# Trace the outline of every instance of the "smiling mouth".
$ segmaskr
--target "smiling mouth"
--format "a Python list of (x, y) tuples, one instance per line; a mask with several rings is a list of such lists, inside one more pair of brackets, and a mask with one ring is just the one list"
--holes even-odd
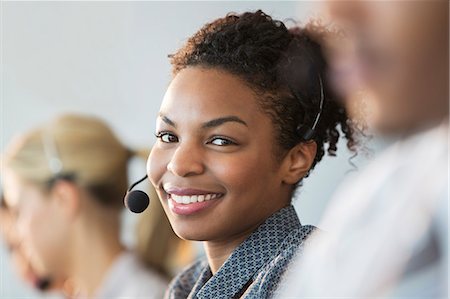
[(176, 203), (186, 205), (199, 202), (209, 201), (215, 199), (221, 198), (224, 195), (220, 193), (215, 193), (196, 195), (182, 195), (170, 194), (169, 192), (169, 198), (173, 199)]

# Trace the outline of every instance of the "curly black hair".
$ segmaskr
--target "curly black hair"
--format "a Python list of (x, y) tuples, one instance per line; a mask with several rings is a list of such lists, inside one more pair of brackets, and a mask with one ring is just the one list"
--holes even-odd
[[(170, 57), (174, 76), (182, 69), (193, 66), (216, 68), (240, 77), (258, 96), (261, 108), (270, 116), (276, 130), (276, 137), (281, 151), (277, 151), (277, 157), (281, 156), (300, 142), (316, 141), (317, 151), (311, 170), (321, 160), (325, 153), (325, 144), (329, 145), (326, 150), (331, 157), (336, 155), (338, 141), (341, 135), (339, 128), (347, 140), (347, 147), (355, 153), (357, 143), (354, 129), (341, 101), (330, 87), (326, 74), (328, 66), (323, 53), (321, 42), (328, 30), (316, 23), (311, 23), (303, 28), (297, 27), (289, 29), (281, 21), (275, 20), (260, 10), (241, 14), (229, 14), (206, 25), (188, 39), (185, 45)], [(322, 92), (323, 92), (323, 107), (319, 120), (312, 137), (305, 140), (305, 130), (312, 127), (319, 112)]]

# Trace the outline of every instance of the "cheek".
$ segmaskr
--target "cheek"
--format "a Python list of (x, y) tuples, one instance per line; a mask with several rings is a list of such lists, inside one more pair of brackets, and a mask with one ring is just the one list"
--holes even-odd
[(148, 158), (146, 168), (147, 166), (147, 174), (151, 182), (157, 190), (160, 181), (166, 170), (167, 166), (167, 153), (163, 151), (156, 147), (154, 148), (153, 148)]
[(18, 226), (19, 232), (22, 236), (25, 242), (29, 243), (30, 245), (34, 245), (39, 238), (40, 232), (42, 229), (42, 227), (46, 221), (47, 217), (45, 208), (39, 205), (34, 203), (30, 203), (29, 206), (23, 207), (20, 213), (20, 216), (18, 220)]
[(30, 255), (33, 260), (38, 256), (40, 257), (45, 251), (45, 245), (46, 241), (44, 237), (46, 226), (48, 230), (47, 222), (48, 216), (45, 212), (45, 210), (41, 210), (39, 206), (33, 205), (34, 206), (27, 207), (22, 210), (20, 216), (18, 220), (18, 231), (21, 236), (23, 245), (26, 250)]
[(228, 159), (224, 159), (219, 162), (219, 159), (215, 159), (215, 163), (209, 163), (211, 171), (226, 187), (229, 192), (243, 194), (253, 193), (263, 189), (267, 186), (268, 174), (272, 174), (272, 170), (268, 166), (267, 157), (260, 157), (256, 154), (248, 154), (235, 157), (231, 157)]
[(65, 233), (64, 229), (65, 225), (58, 220), (60, 218), (57, 211), (55, 211), (50, 203), (35, 204), (31, 207), (21, 216), (21, 231), (25, 248), (29, 251), (31, 260), (37, 268), (45, 272), (46, 272), (49, 267), (52, 268), (53, 261), (59, 260), (59, 257), (64, 249), (62, 244), (66, 244), (64, 237)]

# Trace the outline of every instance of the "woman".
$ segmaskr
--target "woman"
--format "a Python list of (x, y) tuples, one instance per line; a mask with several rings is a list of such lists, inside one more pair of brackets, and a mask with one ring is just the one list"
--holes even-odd
[[(72, 115), (66, 115), (56, 119), (49, 123), (19, 137), (8, 146), (3, 156), (4, 171), (2, 175), (5, 200), (8, 210), (13, 214), (21, 249), (27, 257), (35, 276), (49, 278), (41, 281), (66, 283), (45, 287), (63, 289), (70, 284), (69, 297), (86, 298), (161, 298), (166, 286), (166, 280), (155, 270), (164, 270), (166, 259), (162, 255), (150, 257), (161, 250), (150, 251), (145, 258), (153, 267), (148, 269), (136, 254), (126, 249), (120, 241), (120, 221), (124, 192), (127, 188), (127, 163), (133, 155), (117, 138), (105, 123), (96, 118)], [(174, 236), (165, 236), (172, 232), (167, 225), (159, 228), (161, 236), (173, 245)]]
[(449, 183), (449, 19), (450, 1), (328, 1), (327, 6), (331, 22), (342, 29), (346, 38), (330, 45), (332, 75), (339, 84), (348, 108), (364, 102), (370, 109), (364, 117), (376, 140), (389, 140), (390, 145), (381, 151), (356, 175), (347, 178), (339, 187), (330, 200), (321, 221), (325, 225), (331, 225), (332, 229), (323, 239), (320, 235), (305, 252), (290, 274), (288, 287), (279, 298), (328, 298), (332, 296), (342, 298), (449, 298), (449, 235), (448, 231)]
[(326, 152), (334, 156), (341, 129), (348, 141), (348, 147), (353, 150), (356, 142), (344, 108), (338, 103), (329, 89), (325, 72), (326, 66), (318, 39), (323, 30), (316, 26), (288, 30), (282, 22), (273, 20), (261, 11), (239, 15), (231, 14), (206, 25), (190, 38), (184, 46), (171, 57), (173, 77), (163, 100), (157, 121), (157, 141), (148, 159), (147, 172), (157, 192), (174, 231), (183, 239), (203, 241), (207, 259), (196, 262), (175, 278), (166, 294), (166, 298), (271, 298), (293, 256), (300, 251), (305, 241), (314, 228), (310, 226), (302, 226), (291, 203), (295, 189)]

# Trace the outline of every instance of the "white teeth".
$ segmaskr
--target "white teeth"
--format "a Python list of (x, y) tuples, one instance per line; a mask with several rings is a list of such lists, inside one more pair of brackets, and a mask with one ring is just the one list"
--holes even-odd
[(174, 201), (178, 203), (182, 203), (182, 198), (184, 197), (172, 194), (171, 196)]
[(171, 198), (176, 202), (182, 204), (188, 204), (197, 202), (201, 202), (210, 200), (219, 197), (219, 194), (213, 194), (199, 195), (195, 195), (189, 196), (187, 195), (181, 196), (173, 194), (170, 194)]
[(190, 203), (194, 203), (198, 201), (198, 196), (196, 195), (192, 196), (190, 198)]

